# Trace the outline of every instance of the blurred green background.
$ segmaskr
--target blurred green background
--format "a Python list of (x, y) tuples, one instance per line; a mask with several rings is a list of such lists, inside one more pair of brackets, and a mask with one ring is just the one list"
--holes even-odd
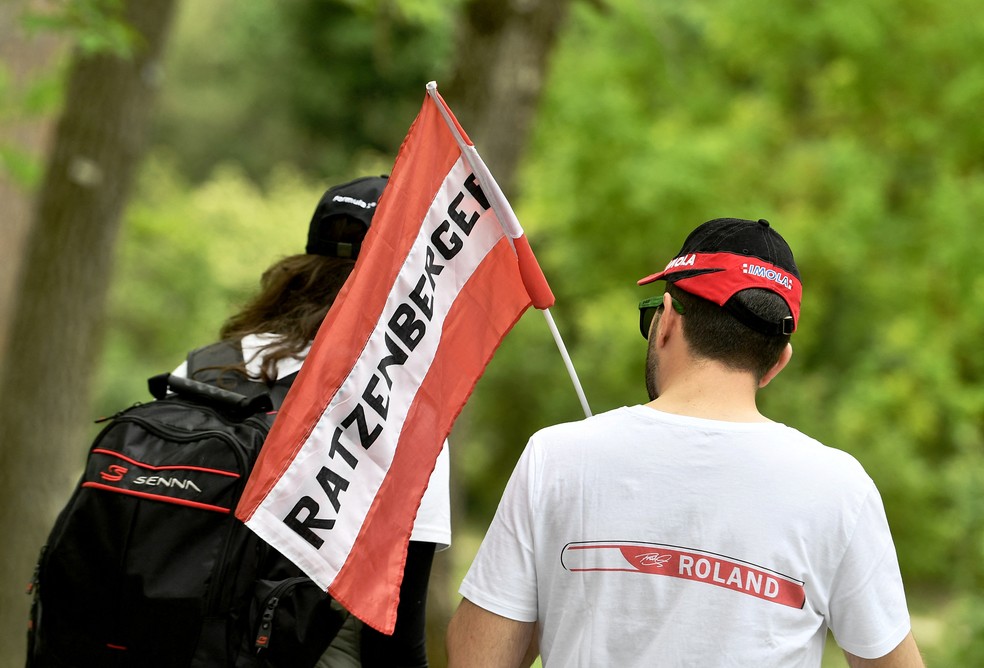
[[(984, 326), (981, 213), (984, 209), (984, 16), (978, 2), (902, 0), (693, 0), (572, 0), (549, 52), (528, 134), (503, 184), (558, 299), (553, 312), (594, 412), (646, 400), (642, 374), (645, 348), (637, 329), (638, 278), (661, 268), (695, 224), (720, 215), (769, 219), (795, 249), (804, 284), (804, 305), (792, 363), (761, 396), (762, 412), (858, 457), (882, 492), (909, 594), (916, 638), (932, 666), (984, 666), (984, 354), (979, 343)], [(451, 79), (468, 45), (457, 40), (464, 15), (491, 3), (431, 0), (213, 0), (180, 2), (165, 54), (148, 147), (123, 218), (105, 315), (105, 341), (92, 382), (92, 418), (146, 399), (145, 378), (175, 366), (189, 348), (214, 340), (220, 323), (256, 288), (261, 270), (281, 256), (302, 251), (307, 222), (324, 187), (365, 173), (386, 173), (424, 97), (424, 83)], [(442, 626), (457, 600), (456, 587), (527, 436), (545, 425), (582, 418), (579, 404), (541, 314), (530, 310), (503, 343), (452, 432), (456, 545), (439, 556), (433, 589), (433, 666), (443, 665)], [(19, 87), (8, 63), (0, 59), (0, 121), (54, 116), (59, 108), (67, 54)], [(116, 25), (36, 20), (116, 3), (66, 0), (32, 5), (13, 18), (38, 33), (112, 44)], [(26, 194), (39, 187), (45, 159), (0, 139), (0, 176)], [(480, 99), (465, 84), (441, 90), (467, 131), (479, 119)], [(493, 87), (494, 62), (485, 81), (470, 81), (472, 88)], [(846, 665), (831, 646), (829, 666)]]

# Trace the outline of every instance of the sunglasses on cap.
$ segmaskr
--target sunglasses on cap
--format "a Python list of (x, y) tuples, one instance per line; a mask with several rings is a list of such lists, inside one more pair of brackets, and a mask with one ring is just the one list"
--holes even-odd
[[(648, 340), (648, 335), (653, 321), (657, 313), (664, 308), (663, 299), (663, 294), (644, 299), (639, 303), (640, 321), (640, 330), (643, 338)], [(678, 314), (683, 315), (685, 311), (684, 305), (674, 297), (671, 296), (671, 303), (673, 308)]]

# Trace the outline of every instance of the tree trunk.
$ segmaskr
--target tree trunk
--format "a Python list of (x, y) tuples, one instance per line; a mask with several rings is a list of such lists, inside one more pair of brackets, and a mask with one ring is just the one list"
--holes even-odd
[(82, 465), (89, 434), (89, 382), (101, 345), (102, 324), (117, 231), (141, 155), (154, 92), (159, 78), (159, 60), (176, 0), (128, 0), (122, 17), (138, 34), (134, 55), (127, 59), (105, 54), (76, 56), (70, 70), (65, 101), (28, 238), (0, 383), (0, 533), (5, 542), (0, 554), (0, 628), (5, 629), (0, 645), (0, 665), (23, 665), (29, 599), (24, 593), (40, 548)]
[(508, 198), (515, 199), (517, 194), (514, 176), (525, 146), (548, 71), (549, 55), (567, 15), (570, 0), (471, 0), (465, 4), (455, 52), (455, 69), (447, 86), (440, 85), (442, 94), (467, 132)]
[[(549, 67), (549, 55), (567, 15), (570, 0), (471, 0), (464, 5), (455, 54), (455, 68), (447, 85), (439, 82), (439, 89), (510, 201), (515, 202), (519, 193), (514, 177), (523, 153)], [(456, 606), (459, 565), (453, 562), (454, 550), (436, 554), (428, 597), (428, 643), (431, 668), (443, 668), (446, 664), (444, 636), (448, 621)], [(462, 476), (457, 472), (456, 460), (466, 451), (467, 431), (467, 406), (457, 422), (451, 446), (452, 516), (457, 519), (464, 515), (456, 485)], [(464, 525), (456, 521), (455, 532)]]

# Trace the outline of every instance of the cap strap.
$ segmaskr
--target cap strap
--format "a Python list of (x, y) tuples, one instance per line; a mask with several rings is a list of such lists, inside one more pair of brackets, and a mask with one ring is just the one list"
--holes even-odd
[(722, 307), (737, 320), (754, 331), (771, 336), (790, 336), (795, 329), (795, 319), (791, 316), (786, 316), (777, 323), (767, 320), (750, 310), (740, 305), (734, 300), (730, 300)]
[(335, 242), (321, 241), (317, 243), (317, 247), (313, 254), (331, 257), (336, 257), (346, 259), (355, 259), (358, 255), (361, 249), (361, 242)]

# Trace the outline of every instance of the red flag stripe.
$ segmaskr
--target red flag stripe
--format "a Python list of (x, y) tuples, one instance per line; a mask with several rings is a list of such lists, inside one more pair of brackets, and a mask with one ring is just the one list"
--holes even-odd
[(533, 304), (536, 308), (541, 310), (549, 308), (554, 304), (555, 298), (530, 247), (527, 239), (524, 235), (514, 239), (515, 249), (518, 257), (519, 269), (525, 288), (531, 296)]

